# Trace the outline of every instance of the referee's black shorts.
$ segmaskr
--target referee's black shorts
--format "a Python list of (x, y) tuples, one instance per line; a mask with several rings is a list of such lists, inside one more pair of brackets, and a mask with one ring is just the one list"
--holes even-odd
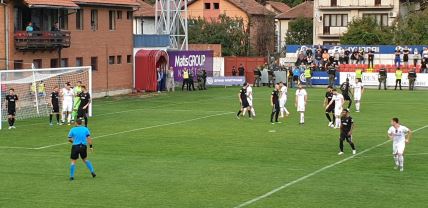
[(88, 108), (84, 109), (83, 108), (79, 108), (77, 114), (78, 118), (87, 117), (88, 112)]
[(328, 113), (334, 113), (335, 105), (330, 105), (326, 110), (325, 112)]
[(13, 116), (17, 115), (16, 114), (16, 109), (15, 108), (12, 108), (8, 109), (8, 115)]
[(81, 159), (86, 159), (87, 157), (87, 146), (82, 144), (78, 144), (80, 145), (72, 145), (71, 152), (71, 156), (69, 157), (73, 160), (77, 160), (79, 158), (79, 154)]
[(52, 113), (56, 114), (59, 113), (59, 105), (57, 104), (53, 104), (52, 107)]
[(349, 101), (351, 100), (350, 96), (347, 94), (343, 94), (344, 98), (344, 100)]
[(247, 99), (243, 99), (242, 102), (242, 108), (248, 108), (249, 107), (249, 103), (248, 103)]
[(352, 135), (348, 135), (348, 132), (341, 132), (340, 137), (340, 141), (342, 141), (346, 140), (348, 142), (352, 142)]
[(279, 112), (280, 111), (280, 107), (279, 102), (278, 103), (274, 103), (273, 107), (272, 108), (272, 112)]

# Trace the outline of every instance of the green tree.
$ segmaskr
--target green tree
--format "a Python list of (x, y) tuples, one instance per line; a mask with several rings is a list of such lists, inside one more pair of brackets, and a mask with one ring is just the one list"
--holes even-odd
[(293, 44), (299, 45), (312, 44), (313, 42), (313, 22), (311, 18), (300, 17), (296, 19), (289, 22), (289, 27), (286, 36), (285, 40), (288, 46)]
[(249, 49), (249, 35), (245, 28), (243, 18), (235, 18), (229, 17), (225, 15), (220, 15), (219, 20), (205, 20), (201, 18), (195, 19), (190, 19), (189, 22), (188, 35), (189, 43), (198, 44), (222, 44), (222, 56), (243, 56), (248, 55)]
[(344, 33), (340, 40), (341, 44), (348, 44), (353, 45), (351, 44), (366, 45), (385, 45), (394, 44), (394, 32), (393, 28), (389, 27), (382, 27), (378, 24), (374, 18), (368, 17), (358, 18), (353, 20), (348, 26), (348, 32)]
[(396, 23), (395, 34), (395, 40), (396, 44), (403, 45), (428, 45), (428, 26), (427, 22), (428, 16), (428, 9), (423, 11), (419, 11), (410, 14), (402, 18), (399, 18)]

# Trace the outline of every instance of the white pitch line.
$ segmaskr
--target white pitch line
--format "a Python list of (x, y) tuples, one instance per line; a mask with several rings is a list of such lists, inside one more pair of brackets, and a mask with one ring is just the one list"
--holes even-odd
[[(227, 113), (222, 113), (206, 116), (180, 121), (170, 123), (162, 124), (151, 126), (133, 129), (119, 132), (109, 134), (93, 137), (93, 139), (107, 137), (122, 134), (134, 132), (144, 130), (161, 127), (179, 124), (195, 121), (213, 117), (225, 115), (233, 113), (234, 112), (225, 112)], [(29, 149), (37, 150), (44, 149), (48, 148), (63, 145), (68, 144), (70, 143), (60, 143), (56, 144), (45, 146), (35, 148), (31, 148)]]
[[(356, 154), (331, 164), (317, 170), (311, 173), (301, 177), (295, 180), (285, 184), (266, 193), (262, 195), (245, 202), (239, 205), (234, 207), (235, 208), (240, 208), (254, 203), (258, 201), (268, 197), (288, 187), (305, 180), (315, 175), (328, 169), (336, 166), (356, 157), (372, 150), (385, 144), (386, 144), (392, 140), (388, 140), (379, 144), (369, 148)], [(419, 131), (428, 127), (428, 125), (427, 125), (412, 131), (415, 132)]]

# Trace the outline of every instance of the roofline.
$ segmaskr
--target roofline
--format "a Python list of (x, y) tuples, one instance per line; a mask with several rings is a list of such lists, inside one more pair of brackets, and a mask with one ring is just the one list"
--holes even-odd
[[(232, 1), (226, 0), (227, 1), (232, 4), (240, 10), (247, 14), (248, 16), (253, 15), (268, 15), (265, 13), (261, 14), (257, 13), (251, 13), (247, 11), (246, 11), (237, 5)], [(193, 0), (193, 1), (187, 4), (187, 7), (196, 2), (196, 1), (200, 1), (198, 0)], [(261, 6), (265, 9), (264, 6), (260, 5)], [(268, 12), (270, 12), (269, 10)]]
[[(288, 12), (289, 12), (295, 9), (300, 6), (302, 6), (302, 5), (307, 3), (308, 2), (313, 2), (311, 1), (305, 1), (301, 3), (302, 4), (296, 5), (297, 6), (291, 8), (287, 11), (277, 15), (275, 18), (278, 19), (296, 19), (297, 17), (293, 18), (287, 17), (282, 18), (278, 17), (285, 13)], [(313, 20), (313, 17), (312, 18)]]
[(65, 9), (78, 9), (81, 7), (77, 6), (65, 6), (55, 5), (51, 5), (41, 4), (33, 5), (27, 4), (28, 8), (48, 8)]
[(139, 4), (138, 3), (134, 4), (122, 4), (106, 3), (108, 2), (104, 3), (97, 3), (87, 2), (73, 1), (75, 4), (80, 5), (87, 5), (100, 6), (117, 7), (127, 7), (132, 8), (139, 7)]

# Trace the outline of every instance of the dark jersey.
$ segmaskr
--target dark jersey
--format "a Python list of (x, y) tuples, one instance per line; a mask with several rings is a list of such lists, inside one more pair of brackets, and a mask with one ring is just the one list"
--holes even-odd
[(275, 91), (272, 91), (272, 103), (275, 105), (279, 105), (279, 94), (277, 90), (273, 90)]
[(336, 69), (335, 68), (331, 68), (328, 70), (328, 74), (331, 75), (335, 75), (336, 73)]
[(14, 110), (16, 107), (16, 101), (18, 100), (18, 96), (16, 95), (6, 95), (6, 99), (8, 103), (8, 105), (7, 105), (9, 110), (13, 110), (12, 109)]
[[(325, 98), (327, 98), (328, 103), (330, 103), (333, 97), (333, 93), (331, 92), (326, 92)], [(334, 106), (334, 101), (333, 104)]]
[(52, 92), (51, 95), (51, 102), (52, 106), (59, 106), (59, 93), (57, 92)]
[(350, 132), (352, 128), (352, 126), (354, 122), (353, 123), (353, 118), (349, 116), (350, 117), (342, 117), (341, 120), (341, 133), (345, 133), (346, 134)]
[(340, 87), (341, 91), (344, 96), (349, 94), (349, 86), (350, 88), (349, 83), (345, 82), (344, 82)]
[(379, 70), (379, 75), (384, 77), (388, 76), (387, 75), (386, 69), (383, 69), (383, 68)]
[(241, 88), (240, 92), (240, 96), (241, 100), (246, 100), (247, 99), (246, 90), (245, 88)]
[(82, 92), (79, 94), (80, 100), (80, 104), (79, 108), (82, 108), (90, 102), (90, 94), (88, 93)]
[(409, 71), (408, 73), (408, 77), (411, 78), (416, 78), (416, 76), (417, 76), (415, 71)]

